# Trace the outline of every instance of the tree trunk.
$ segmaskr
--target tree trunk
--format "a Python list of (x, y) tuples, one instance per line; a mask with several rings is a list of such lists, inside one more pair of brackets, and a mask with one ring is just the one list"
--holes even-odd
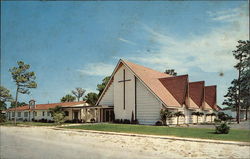
[(248, 120), (248, 105), (246, 108), (246, 120)]
[(198, 117), (200, 116), (197, 116), (197, 125), (198, 123)]
[[(238, 98), (237, 96), (238, 100), (237, 98), (238, 103), (237, 104), (238, 108), (237, 115), (238, 113), (237, 118), (237, 122), (239, 125), (240, 121), (240, 102), (241, 94), (240, 96), (241, 92), (240, 90), (241, 88), (239, 82), (238, 84)], [(238, 82), (240, 81), (241, 73), (241, 68), (242, 60), (242, 56), (240, 59), (239, 71), (238, 78)]]
[(179, 115), (177, 118), (177, 125), (179, 125)]
[(17, 104), (18, 94), (19, 86), (17, 85), (16, 93), (15, 104), (15, 109), (14, 113), (15, 111), (14, 116), (15, 114), (14, 119), (14, 123), (16, 126), (16, 122), (17, 110)]
[(240, 121), (240, 104), (238, 104), (237, 117), (237, 122), (239, 125)]

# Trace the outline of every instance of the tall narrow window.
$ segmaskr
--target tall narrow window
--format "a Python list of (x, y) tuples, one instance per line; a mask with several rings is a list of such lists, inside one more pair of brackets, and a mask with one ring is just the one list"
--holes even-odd
[(28, 117), (28, 112), (24, 112), (24, 117)]

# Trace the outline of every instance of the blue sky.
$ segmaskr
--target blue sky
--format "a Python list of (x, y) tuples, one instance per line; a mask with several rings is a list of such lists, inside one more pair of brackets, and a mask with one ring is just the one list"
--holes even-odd
[[(38, 2), (2, 2), (1, 19), (1, 45), (1, 84), (11, 90), (14, 96), (15, 86), (7, 69), (16, 65), (17, 60), (21, 60), (31, 65), (31, 70), (36, 72), (38, 85), (37, 89), (33, 89), (31, 95), (20, 95), (20, 101), (28, 102), (32, 97), (38, 103), (59, 102), (60, 98), (76, 87), (83, 87), (87, 92), (96, 91), (96, 86), (106, 76), (111, 74), (118, 60), (122, 58), (163, 72), (167, 68), (174, 68), (180, 74), (189, 74), (190, 81), (205, 80), (207, 85), (217, 84), (218, 88), (218, 104), (221, 105), (225, 93), (232, 79), (237, 76), (237, 72), (232, 68), (235, 63), (231, 51), (235, 49), (238, 40), (245, 40), (249, 38), (248, 7), (248, 1), (192, 1), (182, 2), (178, 1), (152, 2), (147, 1), (137, 2), (133, 1), (127, 2), (116, 2), (112, 1), (102, 2), (98, 1), (76, 2), (48, 2), (44, 1)], [(224, 76), (219, 76), (219, 72), (224, 72)]]

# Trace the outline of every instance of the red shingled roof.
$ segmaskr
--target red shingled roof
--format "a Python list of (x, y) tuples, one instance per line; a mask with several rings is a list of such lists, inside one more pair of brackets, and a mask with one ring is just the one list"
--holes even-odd
[[(48, 110), (46, 109), (57, 107), (55, 106), (68, 107), (73, 106), (86, 103), (85, 101), (81, 101), (79, 102), (70, 102), (58, 103), (42, 104), (36, 104), (36, 108), (34, 109), (31, 110)], [(17, 107), (17, 111), (30, 110), (28, 105), (24, 105), (26, 106)], [(7, 109), (7, 111), (13, 111), (16, 109), (14, 108), (11, 108)]]
[(165, 88), (162, 84), (159, 79), (160, 78), (172, 77), (171, 75), (160, 72), (143, 66), (132, 63), (127, 61), (121, 60), (122, 63), (126, 66), (136, 75), (138, 79), (142, 81), (153, 93), (154, 94), (164, 103), (165, 103), (166, 106), (181, 107), (181, 106), (179, 103), (173, 96), (169, 91), (169, 90)]
[(190, 97), (195, 103), (197, 105), (200, 107), (202, 106), (204, 93), (204, 86), (205, 82), (203, 81), (198, 81), (196, 82), (190, 82), (189, 85), (189, 95)]
[(206, 86), (205, 89), (205, 100), (210, 107), (214, 109), (218, 109), (216, 105), (216, 86), (214, 85), (212, 86)]
[(169, 77), (165, 78), (161, 78), (159, 79), (160, 81), (163, 85), (174, 97), (178, 102), (181, 105), (185, 103), (185, 99), (187, 94), (188, 75), (180, 75), (182, 76)]
[[(182, 107), (182, 103), (184, 105), (186, 98), (188, 102), (187, 105), (191, 108), (200, 109), (198, 108), (202, 106), (202, 103), (204, 103), (206, 108), (207, 107), (211, 108), (209, 105), (204, 102), (204, 92), (203, 87), (204, 89), (204, 83), (200, 82), (193, 82), (190, 84), (188, 84), (188, 75), (177, 76), (175, 77), (140, 65), (135, 64), (131, 62), (123, 60), (119, 60), (119, 61), (116, 67), (111, 76), (112, 77), (108, 84), (99, 98), (97, 104), (98, 105), (111, 83), (112, 83), (113, 77), (118, 70), (122, 67), (122, 65), (126, 66), (146, 87), (150, 91), (160, 100), (168, 107)], [(190, 88), (191, 86), (191, 90), (187, 90)], [(215, 102), (213, 103), (216, 103), (216, 99)], [(190, 96), (187, 95), (190, 94)]]
[[(18, 107), (17, 108), (18, 111), (29, 110), (29, 106), (27, 105)], [(14, 111), (16, 109), (14, 108), (10, 108), (5, 111)]]

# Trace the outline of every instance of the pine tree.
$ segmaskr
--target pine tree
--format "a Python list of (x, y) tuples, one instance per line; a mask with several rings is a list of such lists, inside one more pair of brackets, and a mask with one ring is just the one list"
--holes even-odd
[(238, 73), (238, 77), (231, 82), (232, 86), (231, 85), (228, 89), (228, 93), (224, 96), (226, 98), (222, 104), (227, 105), (231, 108), (235, 108), (237, 111), (237, 123), (241, 122), (240, 121), (240, 113), (241, 107), (248, 109), (249, 107), (249, 85), (250, 75), (249, 71), (250, 51), (250, 41), (240, 41), (242, 40), (238, 41), (238, 45), (236, 47), (237, 49), (233, 51), (233, 54), (235, 58), (238, 62), (234, 67), (237, 69)]
[[(16, 113), (16, 109), (18, 102), (18, 95), (19, 93), (24, 94), (29, 94), (30, 92), (30, 88), (35, 88), (37, 87), (37, 83), (35, 81), (36, 77), (34, 72), (29, 72), (30, 66), (31, 65), (26, 64), (22, 61), (17, 61), (18, 67), (14, 67), (9, 70), (11, 72), (12, 78), (14, 81), (16, 85), (16, 89), (15, 106), (15, 115)], [(16, 114), (15, 116), (15, 125), (16, 123)]]

